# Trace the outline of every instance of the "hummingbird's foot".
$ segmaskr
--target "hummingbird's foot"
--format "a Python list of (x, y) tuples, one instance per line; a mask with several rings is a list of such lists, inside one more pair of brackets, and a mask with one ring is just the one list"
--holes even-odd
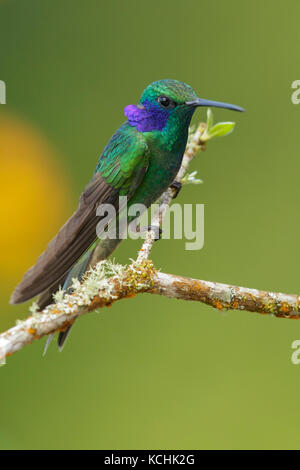
[(153, 231), (155, 234), (155, 240), (153, 241), (157, 241), (161, 239), (162, 231), (162, 229), (160, 227), (152, 225), (150, 225), (145, 229), (148, 231)]
[(174, 193), (173, 199), (175, 199), (178, 195), (182, 187), (182, 183), (176, 180), (174, 180), (172, 184), (171, 183), (170, 188), (174, 189), (175, 190)]

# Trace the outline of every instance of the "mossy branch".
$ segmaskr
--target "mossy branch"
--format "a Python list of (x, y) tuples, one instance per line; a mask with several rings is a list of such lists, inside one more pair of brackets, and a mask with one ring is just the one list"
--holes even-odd
[(139, 264), (135, 262), (128, 266), (115, 265), (109, 261), (102, 261), (88, 275), (82, 284), (78, 284), (73, 294), (67, 294), (63, 297), (56, 296), (56, 302), (48, 306), (41, 312), (36, 312), (32, 308), (32, 315), (9, 330), (0, 335), (0, 358), (3, 364), (6, 357), (21, 349), (26, 345), (46, 335), (64, 330), (80, 316), (100, 308), (111, 306), (115, 301), (133, 297), (138, 294), (145, 293), (155, 294), (183, 300), (200, 301), (219, 310), (232, 309), (272, 315), (283, 318), (300, 319), (300, 296), (268, 292), (178, 276), (157, 271), (150, 260), (144, 260)]
[[(35, 340), (47, 335), (64, 330), (80, 316), (103, 307), (109, 307), (116, 301), (143, 293), (155, 294), (185, 300), (199, 301), (218, 309), (234, 309), (272, 315), (283, 318), (296, 319), (300, 318), (300, 296), (267, 292), (178, 276), (159, 272), (155, 268), (152, 262), (148, 259), (156, 236), (156, 230), (150, 230), (138, 254), (137, 260), (126, 266), (115, 264), (107, 260), (101, 261), (87, 273), (82, 283), (77, 280), (73, 281), (73, 293), (69, 294), (59, 290), (54, 296), (54, 302), (40, 312), (34, 303), (31, 308), (31, 316), (0, 335), (0, 361), (4, 364), (6, 357), (21, 349)], [(195, 132), (191, 132), (181, 167), (176, 178), (177, 182), (198, 184), (202, 180), (197, 180), (195, 171), (188, 176), (186, 172), (190, 162), (195, 157), (199, 150), (205, 150), (207, 142), (213, 137), (226, 135), (232, 131), (234, 123), (219, 123), (213, 126), (212, 114), (209, 109), (206, 123), (200, 123)], [(175, 188), (171, 187), (160, 197), (159, 206), (150, 225), (159, 229), (166, 211), (176, 194)]]

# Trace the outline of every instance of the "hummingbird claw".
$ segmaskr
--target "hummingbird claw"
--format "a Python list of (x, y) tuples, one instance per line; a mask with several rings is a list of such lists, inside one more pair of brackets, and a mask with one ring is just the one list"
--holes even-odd
[(171, 185), (170, 184), (170, 189), (171, 187), (174, 191), (174, 194), (173, 199), (175, 199), (178, 195), (182, 187), (182, 183), (176, 180), (175, 179)]

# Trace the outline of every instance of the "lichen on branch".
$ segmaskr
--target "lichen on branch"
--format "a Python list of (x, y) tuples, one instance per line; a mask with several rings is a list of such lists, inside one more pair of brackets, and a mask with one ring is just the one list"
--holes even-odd
[[(170, 187), (163, 194), (159, 200), (158, 208), (150, 224), (154, 229), (149, 231), (135, 261), (126, 266), (120, 265), (107, 260), (101, 261), (93, 268), (87, 272), (82, 282), (74, 278), (72, 286), (72, 292), (65, 292), (60, 289), (54, 295), (52, 304), (39, 311), (37, 305), (33, 303), (30, 317), (23, 321), (18, 321), (16, 326), (0, 335), (0, 361), (5, 364), (5, 358), (37, 339), (56, 332), (64, 330), (80, 316), (96, 309), (110, 306), (116, 301), (143, 293), (156, 294), (183, 300), (199, 301), (220, 310), (225, 309), (232, 309), (267, 314), (282, 318), (296, 319), (300, 318), (300, 296), (268, 292), (189, 278), (158, 272), (149, 258), (157, 233), (155, 228), (159, 228), (166, 212), (176, 194), (174, 187)], [(208, 141), (214, 137), (227, 135), (234, 129), (234, 123), (218, 123), (214, 126), (211, 110), (208, 110), (207, 123), (200, 123), (196, 129), (191, 131), (181, 167), (176, 178), (176, 182), (198, 184), (202, 181), (195, 178), (196, 173), (187, 174), (187, 169), (190, 163), (200, 150), (205, 150)]]

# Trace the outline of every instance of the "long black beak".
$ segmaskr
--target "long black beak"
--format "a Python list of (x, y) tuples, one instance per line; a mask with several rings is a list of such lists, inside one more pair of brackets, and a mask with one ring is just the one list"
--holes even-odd
[(186, 102), (186, 105), (197, 107), (199, 106), (204, 107), (214, 107), (227, 109), (242, 112), (246, 111), (241, 107), (231, 104), (220, 102), (198, 98), (192, 101)]

